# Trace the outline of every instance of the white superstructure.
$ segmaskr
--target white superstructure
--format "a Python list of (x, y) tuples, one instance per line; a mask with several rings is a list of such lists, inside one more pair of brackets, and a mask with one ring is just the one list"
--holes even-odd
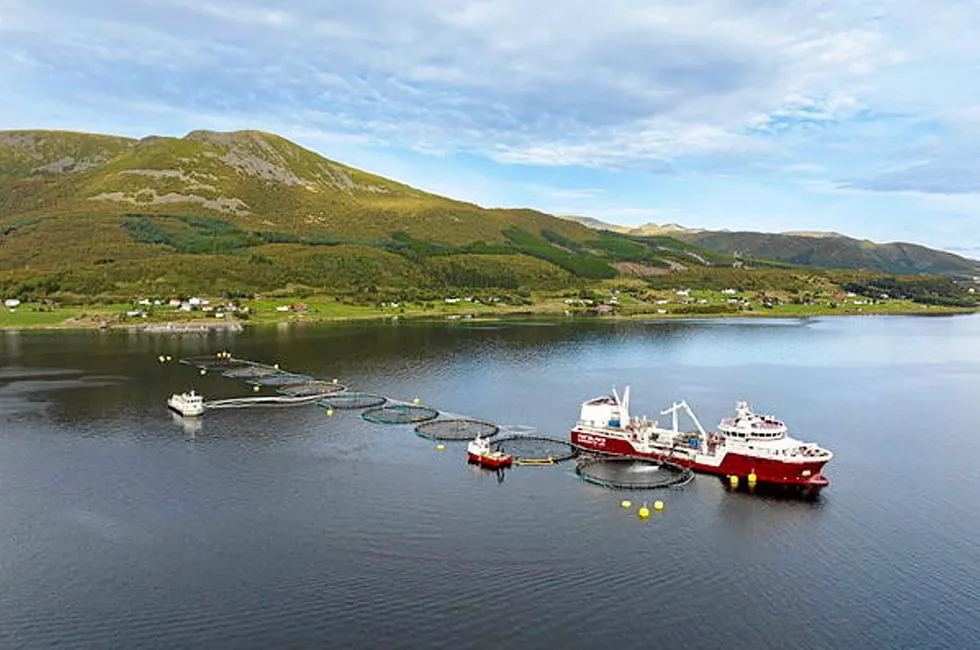
[(198, 416), (204, 413), (205, 408), (203, 397), (192, 390), (190, 392), (177, 394), (172, 395), (168, 400), (168, 407), (182, 416)]

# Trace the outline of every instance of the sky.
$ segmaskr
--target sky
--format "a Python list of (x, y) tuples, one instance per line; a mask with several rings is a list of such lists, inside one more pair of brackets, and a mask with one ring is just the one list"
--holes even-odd
[(878, 241), (912, 241), (980, 259), (980, 46), (980, 3), (976, 0), (685, 0), (140, 0), (0, 0), (0, 129), (68, 129), (140, 137), (152, 134), (181, 136), (194, 129), (259, 129), (278, 133), (335, 160), (438, 193), (492, 207), (531, 207), (551, 213), (588, 216), (623, 225), (678, 223), (689, 227), (770, 231), (822, 230)]

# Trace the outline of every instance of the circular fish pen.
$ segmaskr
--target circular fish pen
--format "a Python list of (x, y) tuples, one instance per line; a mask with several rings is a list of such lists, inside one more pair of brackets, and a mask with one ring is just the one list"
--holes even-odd
[(383, 405), (387, 402), (387, 398), (383, 396), (365, 393), (345, 393), (334, 395), (330, 395), (317, 401), (316, 405), (324, 408), (357, 410), (358, 409), (367, 409)]
[(371, 422), (382, 424), (413, 424), (435, 419), (440, 414), (437, 410), (422, 406), (403, 404), (398, 404), (370, 409), (361, 414), (363, 418)]
[(547, 436), (523, 434), (502, 437), (492, 441), (492, 445), (495, 450), (503, 452), (513, 457), (515, 464), (522, 465), (550, 465), (573, 459), (579, 454), (578, 449), (567, 440)]
[(280, 374), (279, 370), (272, 367), (254, 365), (238, 368), (232, 368), (222, 373), (223, 376), (229, 378), (235, 378), (250, 379)]
[(632, 457), (588, 457), (580, 460), (576, 467), (576, 474), (584, 480), (607, 488), (624, 489), (652, 489), (683, 485), (693, 479), (693, 472), (689, 469), (671, 462)]
[(460, 418), (454, 419), (444, 419), (427, 421), (415, 427), (416, 434), (432, 440), (451, 441), (463, 441), (472, 440), (478, 437), (488, 438), (497, 434), (501, 429), (493, 423), (470, 419)]
[(338, 383), (323, 381), (308, 381), (303, 383), (296, 383), (283, 386), (277, 389), (278, 393), (285, 395), (298, 397), (303, 396), (326, 395), (346, 391), (346, 387)]

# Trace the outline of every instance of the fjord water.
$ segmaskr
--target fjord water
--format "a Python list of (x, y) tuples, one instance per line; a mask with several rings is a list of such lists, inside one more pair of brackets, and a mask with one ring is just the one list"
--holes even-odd
[[(0, 648), (299, 648), (303, 647), (584, 648), (924, 648), (975, 647), (980, 637), (980, 316), (959, 317), (631, 322), (396, 323), (247, 329), (244, 333), (173, 336), (126, 332), (2, 332), (0, 343)], [(785, 419), (793, 432), (831, 448), (837, 455), (825, 470), (833, 484), (815, 502), (731, 492), (716, 478), (701, 475), (680, 490), (626, 493), (606, 490), (576, 479), (572, 466), (516, 468), (502, 476), (469, 467), (458, 443), (441, 453), (407, 427), (369, 424), (350, 411), (329, 416), (316, 407), (208, 412), (197, 428), (183, 424), (164, 409), (167, 395), (193, 387), (210, 397), (246, 395), (246, 384), (155, 358), (222, 350), (403, 399), (414, 398), (448, 411), (565, 437), (583, 400), (630, 383), (635, 414), (654, 415), (673, 400), (686, 398), (709, 429), (741, 399)], [(618, 505), (622, 499), (664, 499), (667, 509), (644, 522)]]

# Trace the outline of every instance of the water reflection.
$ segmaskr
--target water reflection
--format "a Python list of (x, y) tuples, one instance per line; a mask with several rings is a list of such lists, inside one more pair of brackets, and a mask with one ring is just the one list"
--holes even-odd
[(197, 434), (201, 432), (203, 427), (203, 418), (199, 417), (184, 417), (175, 412), (171, 411), (170, 412), (172, 422), (184, 432), (186, 438), (192, 441), (196, 439)]
[(488, 479), (492, 477), (496, 479), (496, 483), (500, 485), (504, 483), (507, 471), (504, 467), (496, 468), (489, 468), (483, 467), (475, 463), (469, 462), (467, 464), (467, 468), (470, 474), (483, 479)]

